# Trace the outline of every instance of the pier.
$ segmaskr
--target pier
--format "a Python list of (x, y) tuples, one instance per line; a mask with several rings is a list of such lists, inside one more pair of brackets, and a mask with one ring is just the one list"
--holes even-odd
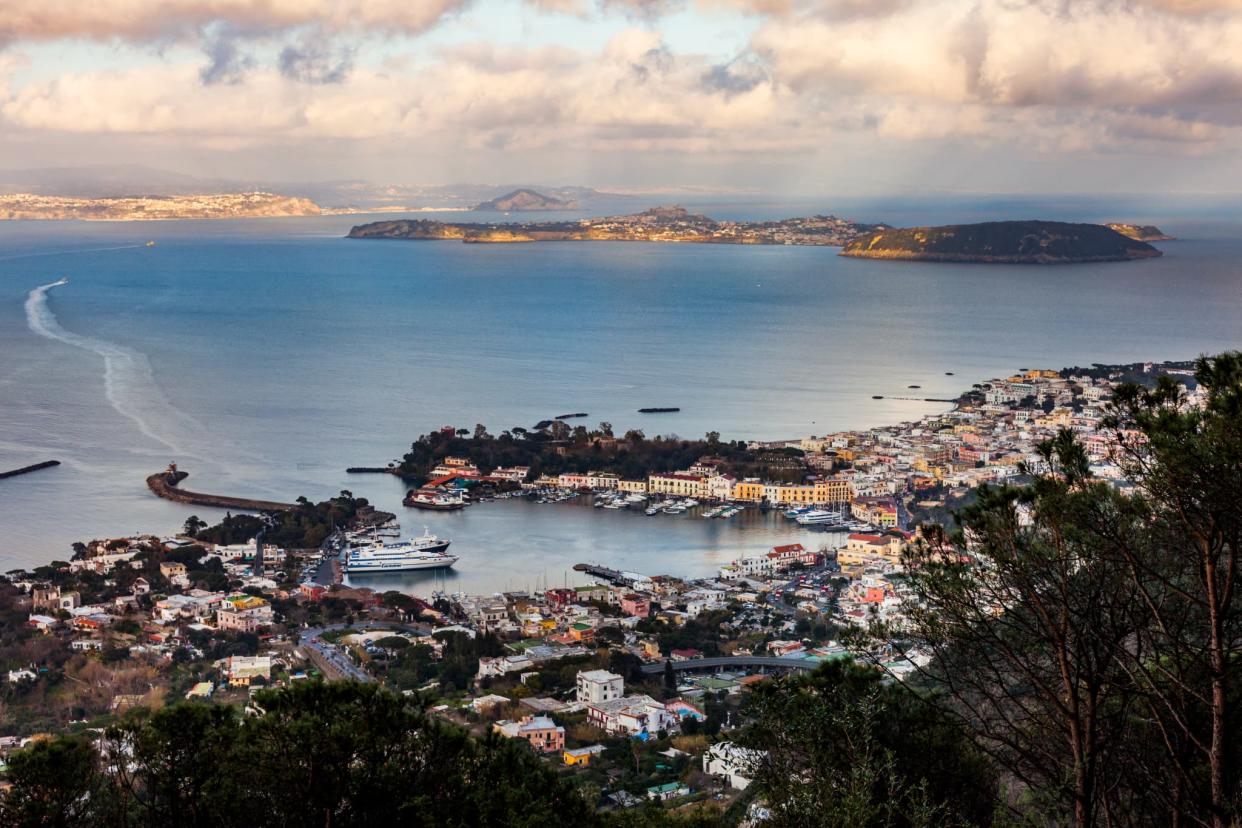
[(574, 571), (584, 573), (600, 579), (608, 581), (615, 584), (625, 584), (628, 580), (622, 572), (598, 565), (585, 563), (578, 563), (573, 566)]
[(10, 478), (48, 468), (55, 467), (60, 465), (60, 461), (56, 460), (49, 460), (8, 471), (0, 472), (0, 479)]
[(147, 477), (148, 488), (159, 497), (181, 503), (242, 511), (285, 511), (295, 508), (295, 504), (262, 500), (196, 493), (179, 488), (179, 483), (187, 477), (188, 473), (178, 470), (173, 463), (167, 470)]

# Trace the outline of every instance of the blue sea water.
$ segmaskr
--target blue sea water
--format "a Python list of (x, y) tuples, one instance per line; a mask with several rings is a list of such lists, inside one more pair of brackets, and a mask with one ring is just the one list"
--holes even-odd
[[(1152, 261), (1048, 268), (909, 264), (842, 259), (830, 248), (590, 243), (483, 245), (345, 240), (342, 236), (360, 217), (116, 224), (0, 223), (0, 469), (59, 458), (62, 467), (0, 482), (0, 569), (64, 558), (72, 541), (136, 531), (171, 532), (193, 511), (210, 521), (216, 514), (157, 500), (146, 491), (143, 478), (174, 460), (191, 474), (190, 489), (269, 498), (324, 497), (346, 487), (402, 514), (398, 481), (344, 474), (349, 465), (383, 465), (430, 428), (484, 424), (494, 431), (572, 411), (645, 432), (775, 439), (912, 419), (945, 406), (891, 396), (952, 397), (971, 383), (1021, 368), (1186, 357), (1242, 345), (1242, 228), (1232, 213), (1209, 224), (1206, 210), (1139, 216), (1132, 207), (1123, 219), (1157, 221), (1181, 238)], [(494, 503), (453, 515), (401, 514), (408, 531), (425, 519), (463, 555), (452, 588), (488, 590), (558, 579), (579, 559), (607, 561), (628, 569), (694, 575), (798, 533), (793, 526), (759, 518), (730, 524), (684, 517), (651, 518), (564, 506)], [(903, 224), (976, 218), (997, 205), (958, 203), (954, 210), (908, 202), (853, 205), (848, 215)], [(806, 205), (714, 204), (713, 215), (747, 217), (805, 214)], [(1039, 204), (1043, 217), (1113, 218), (1117, 205)], [(639, 415), (644, 406), (680, 406), (678, 414)]]

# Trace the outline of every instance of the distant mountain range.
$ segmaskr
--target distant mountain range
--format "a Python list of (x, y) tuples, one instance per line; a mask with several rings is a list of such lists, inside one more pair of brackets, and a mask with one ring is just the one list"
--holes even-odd
[(492, 212), (524, 212), (566, 210), (578, 209), (578, 201), (552, 197), (527, 188), (521, 188), (509, 192), (499, 197), (486, 201), (474, 206), (473, 211)]
[(0, 194), (24, 194), (86, 199), (156, 196), (177, 196), (263, 192), (308, 199), (330, 212), (411, 209), (469, 209), (493, 201), (499, 202), (525, 191), (548, 201), (549, 207), (520, 207), (516, 209), (574, 209), (599, 199), (606, 199), (611, 202), (631, 200), (632, 196), (602, 192), (582, 186), (551, 186), (530, 183), (494, 184), (413, 185), (376, 183), (360, 180), (337, 180), (302, 182), (274, 181), (263, 179), (198, 177), (137, 165), (93, 165), (80, 167), (0, 170)]

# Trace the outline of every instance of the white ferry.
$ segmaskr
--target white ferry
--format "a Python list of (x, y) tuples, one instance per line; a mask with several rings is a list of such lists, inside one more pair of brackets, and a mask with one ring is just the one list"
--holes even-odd
[(796, 522), (801, 525), (839, 524), (844, 522), (842, 515), (838, 512), (832, 512), (824, 510), (812, 510), (796, 517)]
[(344, 571), (351, 574), (374, 572), (394, 572), (452, 567), (459, 558), (445, 552), (452, 541), (438, 538), (425, 529), (424, 534), (409, 541), (395, 544), (376, 543), (348, 549), (345, 553), (343, 565)]

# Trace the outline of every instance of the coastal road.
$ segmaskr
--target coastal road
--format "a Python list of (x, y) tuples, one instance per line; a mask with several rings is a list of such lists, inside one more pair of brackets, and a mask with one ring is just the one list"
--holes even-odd
[(351, 659), (335, 646), (321, 638), (323, 633), (335, 629), (343, 629), (348, 625), (333, 625), (328, 627), (312, 628), (303, 631), (299, 637), (299, 644), (306, 648), (311, 659), (324, 674), (325, 680), (353, 680), (365, 683), (374, 683), (375, 679), (363, 669), (353, 663)]
[(354, 680), (366, 683), (373, 683), (377, 680), (364, 669), (355, 664), (347, 655), (334, 645), (324, 640), (322, 636), (325, 632), (341, 630), (353, 627), (358, 630), (373, 629), (381, 629), (419, 634), (426, 634), (431, 629), (415, 625), (384, 621), (376, 621), (363, 624), (337, 624), (303, 630), (299, 636), (299, 645), (305, 647), (312, 660), (324, 673), (327, 680)]
[[(668, 661), (675, 672), (705, 670), (717, 671), (735, 668), (754, 668), (777, 671), (806, 672), (813, 671), (819, 666), (819, 662), (810, 659), (754, 656), (727, 656), (723, 657), (710, 657), (678, 661)], [(661, 674), (665, 669), (666, 660), (643, 665), (640, 670), (647, 675)]]

